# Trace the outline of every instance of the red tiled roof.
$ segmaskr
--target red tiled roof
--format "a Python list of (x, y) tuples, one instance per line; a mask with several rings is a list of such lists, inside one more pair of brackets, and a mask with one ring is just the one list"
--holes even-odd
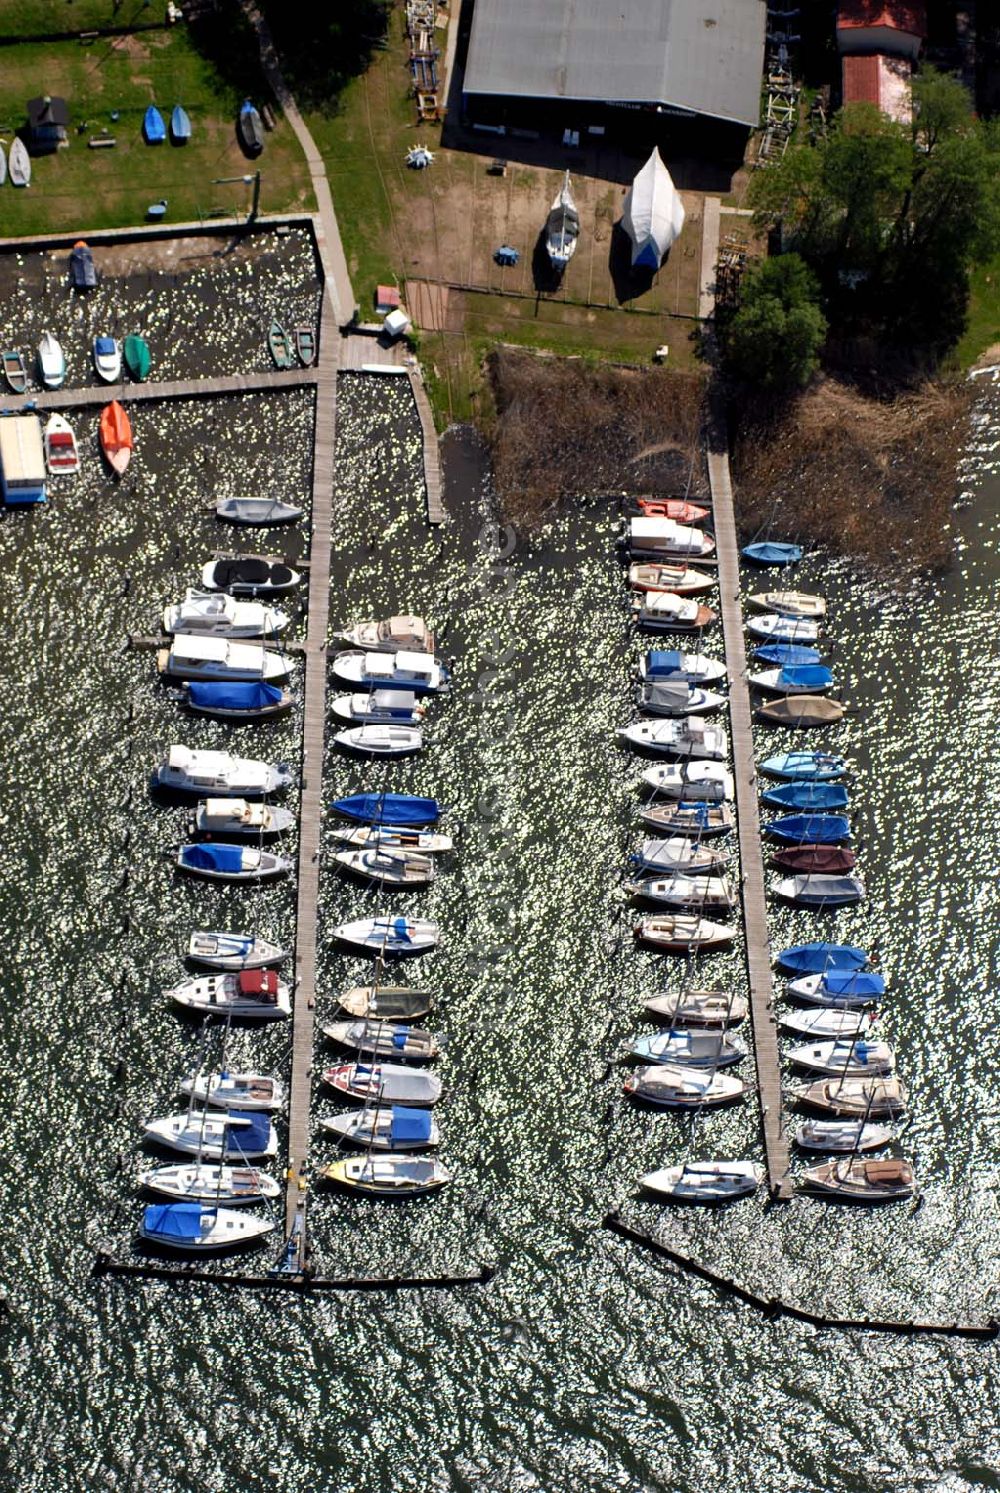
[(880, 26), (903, 31), (923, 38), (927, 35), (926, 6), (923, 0), (839, 0), (837, 28), (871, 27)]

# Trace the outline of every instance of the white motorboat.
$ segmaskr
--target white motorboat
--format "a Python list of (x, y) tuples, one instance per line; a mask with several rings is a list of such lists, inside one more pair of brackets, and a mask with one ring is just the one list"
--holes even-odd
[(254, 1243), (273, 1231), (277, 1225), (269, 1219), (222, 1207), (210, 1206), (197, 1202), (178, 1202), (151, 1204), (145, 1208), (139, 1228), (140, 1237), (149, 1243), (183, 1252), (198, 1253), (217, 1252)]
[(382, 758), (396, 758), (415, 754), (423, 748), (422, 731), (416, 727), (386, 723), (371, 723), (345, 729), (334, 733), (334, 742), (346, 750), (363, 755)]
[(121, 376), (122, 356), (121, 344), (116, 339), (103, 335), (96, 335), (93, 341), (93, 361), (98, 376), (104, 383), (113, 383), (119, 381)]
[(263, 596), (287, 593), (300, 585), (302, 576), (278, 557), (277, 556), (230, 556), (210, 560), (202, 567), (201, 588), (208, 591), (224, 591), (236, 596)]
[(54, 389), (62, 387), (65, 382), (66, 372), (66, 362), (62, 347), (52, 332), (44, 329), (38, 344), (37, 355), (40, 378), (44, 387)]
[(732, 942), (735, 937), (735, 929), (694, 915), (684, 914), (658, 914), (638, 920), (634, 926), (635, 937), (641, 941), (663, 950), (687, 955), (710, 951)]
[(865, 897), (864, 881), (856, 875), (835, 875), (808, 873), (780, 879), (773, 888), (775, 896), (802, 906), (825, 907), (836, 907), (856, 903)]
[(917, 1185), (912, 1162), (905, 1158), (868, 1159), (862, 1158), (852, 1160), (838, 1158), (805, 1170), (798, 1182), (803, 1189), (844, 1201), (872, 1204), (901, 1200), (912, 1197)]
[(639, 670), (641, 681), (649, 683), (685, 682), (690, 685), (702, 685), (719, 681), (727, 678), (727, 667), (725, 662), (700, 653), (695, 654), (685, 653), (675, 650), (652, 649), (645, 652), (640, 662)]
[(778, 1022), (783, 1031), (815, 1040), (857, 1036), (869, 1024), (870, 1018), (867, 1012), (859, 1010), (835, 1009), (819, 1009), (809, 1012), (783, 1015)]
[(801, 1149), (844, 1153), (879, 1149), (895, 1138), (893, 1130), (886, 1126), (854, 1121), (807, 1120), (800, 1124), (794, 1132), (794, 1141)]
[(262, 497), (235, 497), (217, 500), (215, 507), (216, 517), (222, 521), (242, 526), (259, 527), (270, 527), (295, 523), (301, 519), (304, 512), (302, 508), (274, 499)]
[(451, 852), (455, 846), (452, 837), (434, 832), (374, 825), (336, 827), (331, 831), (336, 841), (357, 848), (412, 852), (422, 855), (431, 855)]
[(888, 1076), (824, 1078), (789, 1089), (790, 1096), (805, 1105), (833, 1115), (870, 1120), (896, 1117), (904, 1112), (908, 1096), (907, 1088), (896, 1076)]
[(623, 1087), (627, 1096), (659, 1107), (691, 1110), (731, 1103), (744, 1096), (746, 1084), (733, 1074), (707, 1071), (666, 1064), (655, 1064), (637, 1070), (627, 1078)]
[(277, 1154), (277, 1133), (267, 1114), (252, 1112), (192, 1109), (147, 1122), (142, 1129), (146, 1140), (186, 1154), (192, 1154), (212, 1160), (236, 1159), (242, 1161), (271, 1158)]
[(772, 591), (753, 594), (747, 599), (750, 605), (765, 613), (775, 613), (791, 617), (818, 621), (826, 615), (827, 605), (824, 597), (794, 591)]
[(365, 919), (339, 925), (332, 930), (334, 938), (374, 957), (418, 955), (437, 946), (440, 936), (439, 924), (428, 920), (389, 915)]
[(391, 1063), (352, 1062), (323, 1070), (323, 1080), (337, 1092), (347, 1098), (368, 1104), (397, 1105), (406, 1107), (431, 1108), (441, 1096), (442, 1086), (440, 1078), (424, 1070)]
[(565, 270), (577, 247), (580, 229), (580, 217), (570, 187), (570, 173), (567, 169), (560, 190), (553, 202), (545, 224), (545, 245), (550, 264), (556, 273), (561, 273)]
[(237, 973), (222, 973), (184, 981), (179, 985), (164, 991), (166, 997), (196, 1014), (238, 1019), (284, 1019), (291, 1015), (291, 990), (270, 968), (242, 969)]
[(382, 620), (366, 620), (351, 628), (334, 634), (335, 637), (365, 652), (383, 652), (394, 653), (402, 650), (431, 655), (435, 653), (435, 637), (421, 617), (399, 615)]
[(648, 751), (697, 760), (723, 762), (728, 755), (729, 747), (728, 736), (724, 728), (708, 724), (700, 716), (691, 716), (677, 720), (659, 719), (641, 720), (619, 730), (619, 737), (632, 746)]
[(634, 1040), (629, 1050), (629, 1056), (645, 1063), (663, 1063), (712, 1071), (737, 1064), (745, 1059), (748, 1050), (738, 1038), (729, 1036), (723, 1028), (707, 1029), (703, 1027), (689, 1030), (678, 1029), (663, 1030)]
[(632, 856), (633, 864), (639, 869), (646, 871), (691, 874), (720, 871), (728, 865), (730, 858), (727, 853), (696, 844), (681, 835), (665, 839), (648, 839), (643, 841), (639, 851)]
[(146, 1190), (179, 1201), (225, 1204), (254, 1203), (278, 1198), (284, 1190), (277, 1180), (254, 1166), (196, 1163), (165, 1164), (140, 1174), (138, 1184)]
[(436, 877), (436, 867), (432, 858), (414, 851), (393, 849), (383, 845), (367, 848), (337, 852), (334, 858), (339, 869), (357, 878), (393, 887), (418, 887), (430, 884)]
[(820, 627), (818, 622), (804, 618), (787, 616), (777, 613), (768, 613), (752, 617), (747, 622), (747, 630), (754, 636), (773, 642), (801, 643), (812, 644), (820, 637)]
[(653, 1171), (640, 1177), (638, 1185), (646, 1192), (669, 1201), (713, 1205), (717, 1205), (754, 1194), (765, 1176), (765, 1167), (755, 1162), (715, 1160), (690, 1162)]
[(708, 761), (654, 766), (643, 770), (641, 782), (657, 796), (692, 803), (718, 803), (731, 802), (735, 795), (735, 786), (732, 774), (723, 763)]
[(671, 1027), (703, 1026), (708, 1027), (724, 1027), (738, 1024), (746, 1018), (748, 1011), (747, 998), (722, 990), (690, 990), (678, 992), (662, 992), (646, 999), (643, 1012), (649, 1019)]
[(630, 517), (625, 541), (633, 559), (648, 559), (656, 561), (667, 561), (707, 559), (715, 553), (715, 539), (700, 528), (684, 525), (670, 518), (657, 516), (636, 516)]
[(790, 1064), (819, 1073), (849, 1077), (881, 1076), (893, 1073), (895, 1063), (895, 1051), (887, 1042), (860, 1037), (840, 1038), (808, 1042), (791, 1048), (786, 1055)]
[(319, 1119), (321, 1128), (336, 1137), (339, 1143), (351, 1144), (367, 1151), (413, 1152), (435, 1148), (440, 1142), (439, 1126), (429, 1110), (377, 1104), (362, 1109)]
[(337, 720), (351, 726), (372, 723), (382, 723), (414, 727), (419, 727), (425, 716), (427, 707), (419, 702), (414, 692), (392, 689), (376, 689), (369, 692), (343, 695), (335, 697), (331, 705), (331, 712)]
[(648, 592), (668, 591), (680, 595), (699, 595), (713, 589), (717, 583), (716, 578), (695, 569), (690, 569), (681, 564), (634, 563), (628, 569), (628, 586), (635, 591)]
[(190, 935), (186, 958), (192, 962), (210, 968), (237, 972), (241, 970), (263, 968), (281, 963), (287, 956), (286, 950), (264, 938), (250, 934), (222, 932), (211, 930), (197, 930)]
[(216, 1071), (199, 1073), (181, 1080), (178, 1090), (203, 1105), (216, 1108), (268, 1112), (284, 1108), (287, 1096), (284, 1086), (275, 1076), (253, 1072)]
[(650, 592), (633, 600), (633, 617), (639, 627), (647, 631), (674, 632), (678, 633), (699, 631), (714, 624), (718, 619), (717, 613), (694, 598), (667, 592)]
[(375, 1057), (404, 1061), (428, 1062), (440, 1054), (440, 1040), (436, 1035), (421, 1028), (375, 1018), (371, 1019), (337, 1021), (323, 1027), (323, 1035), (335, 1044), (355, 1050), (364, 1060)]
[(726, 877), (715, 875), (691, 875), (673, 872), (665, 876), (646, 878), (627, 883), (624, 889), (629, 895), (666, 906), (711, 911), (727, 911), (736, 905), (738, 898)]
[(655, 716), (671, 717), (712, 714), (723, 708), (727, 702), (724, 696), (682, 680), (675, 682), (668, 681), (639, 684), (636, 693), (636, 703), (642, 713)]
[(232, 837), (245, 837), (255, 840), (272, 839), (293, 828), (296, 823), (296, 816), (291, 810), (236, 798), (209, 798), (198, 804), (192, 823), (194, 831), (199, 835), (224, 839)]
[(195, 750), (176, 744), (169, 748), (168, 755), (157, 767), (154, 774), (154, 785), (162, 789), (213, 797), (256, 798), (288, 787), (293, 780), (293, 771), (288, 764), (270, 765), (261, 761), (236, 757), (224, 752)]
[(201, 591), (189, 589), (181, 603), (166, 607), (163, 614), (163, 629), (168, 634), (197, 634), (201, 636), (231, 638), (263, 638), (276, 636), (288, 626), (288, 614), (257, 601), (239, 601), (227, 593)]
[(369, 689), (401, 689), (416, 693), (439, 693), (448, 689), (448, 674), (443, 665), (431, 655), (402, 650), (392, 653), (353, 651), (341, 652), (334, 657), (332, 668), (334, 677), (344, 683)]
[(79, 453), (74, 433), (68, 421), (61, 414), (53, 413), (46, 422), (44, 433), (44, 448), (46, 468), (51, 476), (72, 475), (78, 472), (80, 465)]
[(252, 682), (264, 681), (274, 683), (288, 679), (290, 665), (287, 657), (260, 644), (235, 641), (220, 637), (178, 633), (173, 638), (170, 648), (160, 650), (157, 655), (157, 669), (166, 678), (195, 681)]

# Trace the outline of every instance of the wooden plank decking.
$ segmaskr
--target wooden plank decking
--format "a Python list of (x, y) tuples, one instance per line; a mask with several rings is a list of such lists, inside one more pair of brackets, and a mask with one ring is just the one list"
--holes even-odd
[(441, 524), (447, 517), (442, 498), (442, 482), (438, 440), (429, 399), (418, 367), (411, 362), (409, 373), (411, 385), (422, 429), (423, 460), (428, 522), (431, 526)]
[(710, 425), (708, 458), (718, 562), (719, 590), (730, 690), (730, 715), (741, 869), (745, 943), (759, 1099), (769, 1187), (772, 1197), (785, 1199), (791, 1196), (788, 1141), (782, 1124), (780, 1063), (773, 1003), (773, 986), (764, 885), (764, 872), (740, 588), (739, 556), (727, 449), (722, 421), (716, 418)]
[(318, 385), (321, 375), (317, 367), (284, 369), (272, 369), (233, 375), (213, 376), (173, 381), (136, 383), (129, 381), (96, 387), (64, 388), (17, 395), (10, 393), (0, 397), (0, 409), (9, 412), (31, 412), (32, 407), (41, 410), (56, 410), (103, 406), (115, 399), (126, 405), (138, 402), (182, 398), (200, 398), (279, 390)]

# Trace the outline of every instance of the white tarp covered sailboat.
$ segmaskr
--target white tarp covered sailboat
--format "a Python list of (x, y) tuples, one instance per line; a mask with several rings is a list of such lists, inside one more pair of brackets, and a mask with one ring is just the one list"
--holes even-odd
[(622, 225), (632, 241), (632, 265), (657, 269), (668, 251), (681, 232), (685, 219), (684, 207), (656, 147), (634, 179), (625, 199)]
[(553, 269), (560, 272), (565, 269), (576, 248), (580, 229), (579, 214), (570, 189), (570, 174), (567, 170), (559, 193), (552, 204), (546, 223), (545, 236), (547, 253)]

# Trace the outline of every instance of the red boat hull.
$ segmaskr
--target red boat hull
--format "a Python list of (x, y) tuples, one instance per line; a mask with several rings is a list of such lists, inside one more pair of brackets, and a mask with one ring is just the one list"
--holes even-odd
[(856, 851), (843, 847), (819, 845), (801, 845), (776, 852), (771, 858), (771, 863), (775, 868), (798, 873), (838, 873), (850, 871), (856, 864)]
[(710, 516), (710, 509), (683, 499), (661, 499), (640, 497), (633, 500), (632, 507), (636, 515), (667, 517), (683, 524), (698, 524)]

